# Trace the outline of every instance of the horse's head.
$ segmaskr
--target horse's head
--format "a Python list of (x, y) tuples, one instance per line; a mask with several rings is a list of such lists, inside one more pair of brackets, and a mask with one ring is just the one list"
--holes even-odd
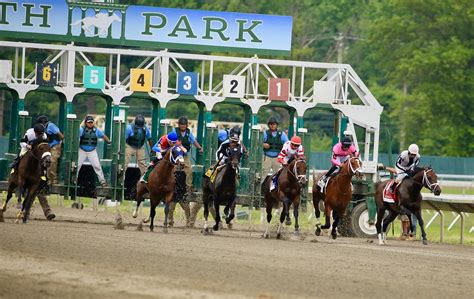
[(242, 154), (241, 150), (241, 146), (239, 145), (233, 146), (235, 145), (232, 145), (228, 147), (226, 151), (228, 157), (227, 162), (228, 163), (232, 166), (233, 169), (237, 169), (239, 165)]
[(176, 145), (170, 149), (170, 153), (169, 158), (171, 163), (176, 166), (176, 170), (179, 171), (183, 170), (184, 166), (184, 153), (180, 146)]
[(346, 168), (347, 174), (349, 174), (351, 176), (355, 175), (357, 177), (356, 178), (360, 179), (362, 176), (362, 163), (358, 157), (351, 157), (344, 163), (343, 168)]
[(414, 173), (415, 173), (413, 177), (415, 181), (417, 177), (420, 182), (421, 180), (421, 185), (429, 189), (434, 195), (439, 196), (441, 193), (441, 187), (440, 187), (438, 182), (437, 181), (437, 175), (434, 170), (430, 167), (423, 167), (421, 168), (415, 168)]
[(40, 161), (41, 165), (45, 168), (48, 168), (51, 164), (51, 149), (46, 141), (41, 139), (37, 139), (39, 140), (35, 142), (32, 145), (32, 153), (33, 157)]
[(305, 160), (303, 159), (295, 159), (290, 163), (289, 168), (292, 172), (296, 178), (300, 186), (300, 187), (304, 187), (307, 182), (306, 174), (307, 170), (307, 165)]

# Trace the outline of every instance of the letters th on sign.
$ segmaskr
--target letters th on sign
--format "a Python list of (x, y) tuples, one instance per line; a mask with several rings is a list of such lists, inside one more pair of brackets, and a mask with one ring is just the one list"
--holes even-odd
[(41, 64), (36, 64), (36, 84), (43, 86), (53, 86), (57, 85), (58, 75), (59, 66), (58, 64), (50, 63), (45, 63)]
[(143, 92), (150, 92), (152, 89), (152, 79), (153, 71), (149, 69), (131, 69), (130, 82), (130, 90), (132, 91)]
[(224, 97), (235, 98), (243, 98), (245, 95), (245, 76), (228, 75), (224, 75), (223, 84), (223, 93)]

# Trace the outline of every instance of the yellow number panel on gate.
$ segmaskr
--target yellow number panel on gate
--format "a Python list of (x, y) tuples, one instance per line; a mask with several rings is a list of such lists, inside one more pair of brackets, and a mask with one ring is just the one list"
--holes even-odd
[(152, 81), (153, 71), (149, 69), (131, 69), (131, 74), (130, 78), (131, 82), (130, 89), (132, 91), (146, 92), (150, 92), (152, 88)]

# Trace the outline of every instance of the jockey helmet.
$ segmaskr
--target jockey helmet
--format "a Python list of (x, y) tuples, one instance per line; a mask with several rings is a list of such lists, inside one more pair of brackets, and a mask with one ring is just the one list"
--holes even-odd
[(350, 138), (348, 137), (343, 137), (341, 141), (343, 148), (349, 148), (352, 144), (352, 142)]
[(227, 139), (228, 135), (227, 131), (225, 130), (219, 130), (218, 135), (218, 139), (220, 142), (224, 142)]
[(239, 141), (239, 135), (235, 133), (231, 134), (230, 133), (229, 139), (230, 141), (237, 142)]
[(140, 127), (140, 128), (144, 127), (145, 123), (145, 118), (141, 115), (137, 115), (135, 118), (134, 122), (135, 126)]
[(269, 125), (272, 124), (277, 124), (277, 125), (279, 124), (276, 118), (274, 117), (270, 117), (268, 120), (267, 124)]
[(93, 116), (89, 115), (85, 117), (85, 121), (83, 122), (87, 123), (90, 122), (94, 122), (94, 120)]
[(168, 132), (167, 137), (168, 141), (174, 144), (175, 143), (178, 141), (178, 137), (175, 131), (173, 131), (169, 133)]
[(419, 155), (419, 149), (418, 145), (414, 144), (411, 144), (408, 148), (408, 152), (411, 154), (417, 155), (418, 153)]
[(38, 123), (34, 125), (33, 128), (35, 133), (44, 133), (45, 129), (44, 125), (40, 123)]
[(36, 123), (46, 125), (49, 121), (48, 117), (45, 115), (41, 115), (37, 118)]
[(179, 116), (178, 123), (180, 125), (186, 125), (188, 124), (188, 120), (187, 117), (183, 116), (182, 116), (180, 118)]
[(229, 131), (229, 135), (236, 134), (239, 136), (240, 136), (241, 132), (241, 130), (239, 126), (235, 126)]
[(301, 145), (301, 138), (298, 136), (293, 136), (290, 141), (292, 144), (297, 146)]

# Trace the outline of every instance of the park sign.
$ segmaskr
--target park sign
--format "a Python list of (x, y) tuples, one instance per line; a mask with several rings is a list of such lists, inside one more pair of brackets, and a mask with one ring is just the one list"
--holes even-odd
[(70, 42), (77, 42), (112, 45), (209, 51), (226, 51), (273, 55), (289, 55), (291, 50), (292, 17), (268, 15), (168, 8), (88, 2), (57, 0), (20, 0), (16, 1), (0, 0), (0, 37), (14, 38), (18, 40), (35, 39)]

